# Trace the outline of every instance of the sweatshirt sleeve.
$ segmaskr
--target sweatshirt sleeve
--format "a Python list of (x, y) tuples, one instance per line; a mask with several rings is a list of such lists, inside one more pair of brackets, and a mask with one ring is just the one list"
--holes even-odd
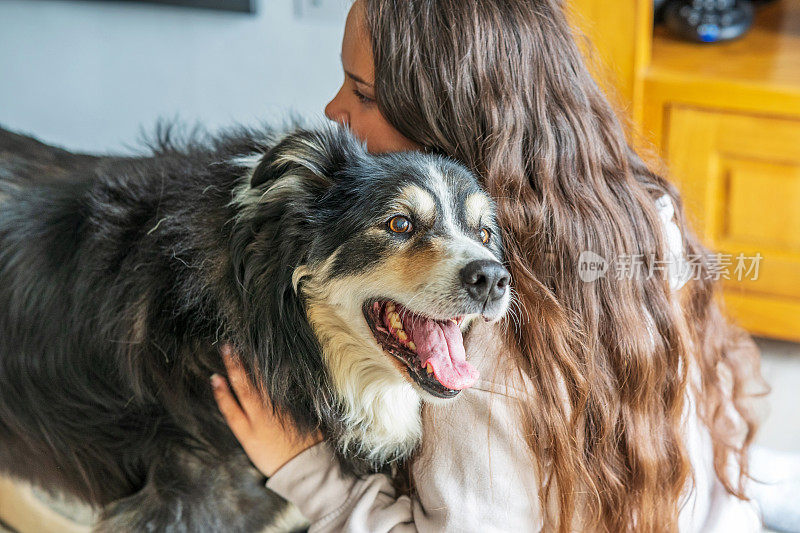
[[(713, 446), (710, 433), (697, 414), (695, 394), (690, 392), (687, 398), (684, 414), (684, 423), (687, 452), (692, 466), (693, 474), (692, 481), (682, 506), (680, 516), (680, 531), (711, 533), (755, 533), (761, 531), (761, 517), (757, 505), (752, 501), (741, 500), (727, 491), (717, 476), (714, 466)], [(732, 458), (728, 466), (730, 475), (735, 479), (738, 473), (737, 464)]]
[(524, 441), (513, 419), (515, 411), (508, 396), (474, 388), (462, 392), (463, 396), (449, 404), (426, 407), (423, 447), (412, 466), (416, 489), (415, 497), (398, 496), (389, 477), (378, 474), (359, 479), (343, 474), (328, 444), (322, 443), (303, 452), (280, 469), (267, 483), (267, 487), (294, 504), (311, 523), (310, 532), (364, 532), (519, 531), (537, 529), (539, 524), (537, 483)]
[(309, 532), (348, 531), (355, 532), (414, 531), (411, 499), (407, 497), (397, 497), (392, 482), (386, 475), (376, 474), (361, 478), (343, 473), (328, 443), (322, 442), (304, 451), (281, 468), (266, 482), (268, 488), (297, 506), (300, 511), (310, 522)]

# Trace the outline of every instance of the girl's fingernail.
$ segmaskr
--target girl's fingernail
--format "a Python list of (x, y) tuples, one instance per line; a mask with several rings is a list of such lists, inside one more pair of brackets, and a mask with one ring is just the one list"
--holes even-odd
[(210, 378), (211, 385), (214, 389), (218, 388), (221, 384), (221, 380), (222, 380), (221, 376), (215, 373)]

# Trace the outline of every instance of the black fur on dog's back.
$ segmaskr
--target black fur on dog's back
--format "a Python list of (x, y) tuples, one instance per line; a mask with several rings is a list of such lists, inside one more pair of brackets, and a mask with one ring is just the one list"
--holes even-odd
[[(336, 415), (328, 411), (330, 388), (317, 342), (303, 314), (303, 304), (292, 288), (291, 274), (305, 250), (304, 218), (291, 207), (308, 199), (293, 197), (261, 207), (253, 217), (242, 217), (230, 198), (248, 170), (243, 164), (227, 162), (243, 155), (277, 150), (272, 133), (242, 130), (208, 141), (177, 146), (162, 142), (153, 157), (116, 161), (112, 167), (55, 180), (39, 179), (3, 189), (0, 205), (0, 470), (49, 488), (65, 490), (96, 506), (106, 506), (105, 529), (175, 528), (193, 530), (259, 530), (278, 509), (221, 418), (211, 395), (208, 376), (223, 372), (217, 348), (221, 341), (231, 342), (243, 353), (242, 362), (252, 376), (257, 370), (277, 407), (289, 413), (302, 430), (336, 433)], [(349, 134), (333, 128), (294, 135), (318, 137), (334, 156), (342, 150), (363, 150)], [(362, 471), (371, 468), (352, 457), (351, 468)]]

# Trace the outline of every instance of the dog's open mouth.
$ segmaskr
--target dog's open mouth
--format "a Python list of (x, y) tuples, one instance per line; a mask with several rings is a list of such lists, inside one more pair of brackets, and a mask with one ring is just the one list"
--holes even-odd
[(363, 311), (368, 324), (380, 346), (390, 355), (394, 357), (406, 366), (411, 377), (422, 389), (434, 396), (442, 398), (452, 398), (462, 390), (471, 387), (478, 378), (478, 371), (467, 361), (460, 326), (463, 317), (455, 317), (448, 320), (436, 320), (410, 311), (398, 303), (390, 301), (373, 301), (365, 304)]

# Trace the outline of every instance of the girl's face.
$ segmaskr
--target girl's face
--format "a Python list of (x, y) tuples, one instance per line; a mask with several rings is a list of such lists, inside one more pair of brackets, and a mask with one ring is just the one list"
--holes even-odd
[(370, 38), (367, 31), (363, 4), (358, 0), (352, 7), (348, 15), (342, 44), (341, 59), (344, 72), (344, 81), (339, 91), (325, 108), (325, 114), (330, 119), (346, 125), (359, 138), (367, 143), (368, 150), (373, 153), (404, 151), (418, 149), (419, 145), (405, 137), (386, 120), (379, 110), (375, 100), (374, 83), (374, 66)]

